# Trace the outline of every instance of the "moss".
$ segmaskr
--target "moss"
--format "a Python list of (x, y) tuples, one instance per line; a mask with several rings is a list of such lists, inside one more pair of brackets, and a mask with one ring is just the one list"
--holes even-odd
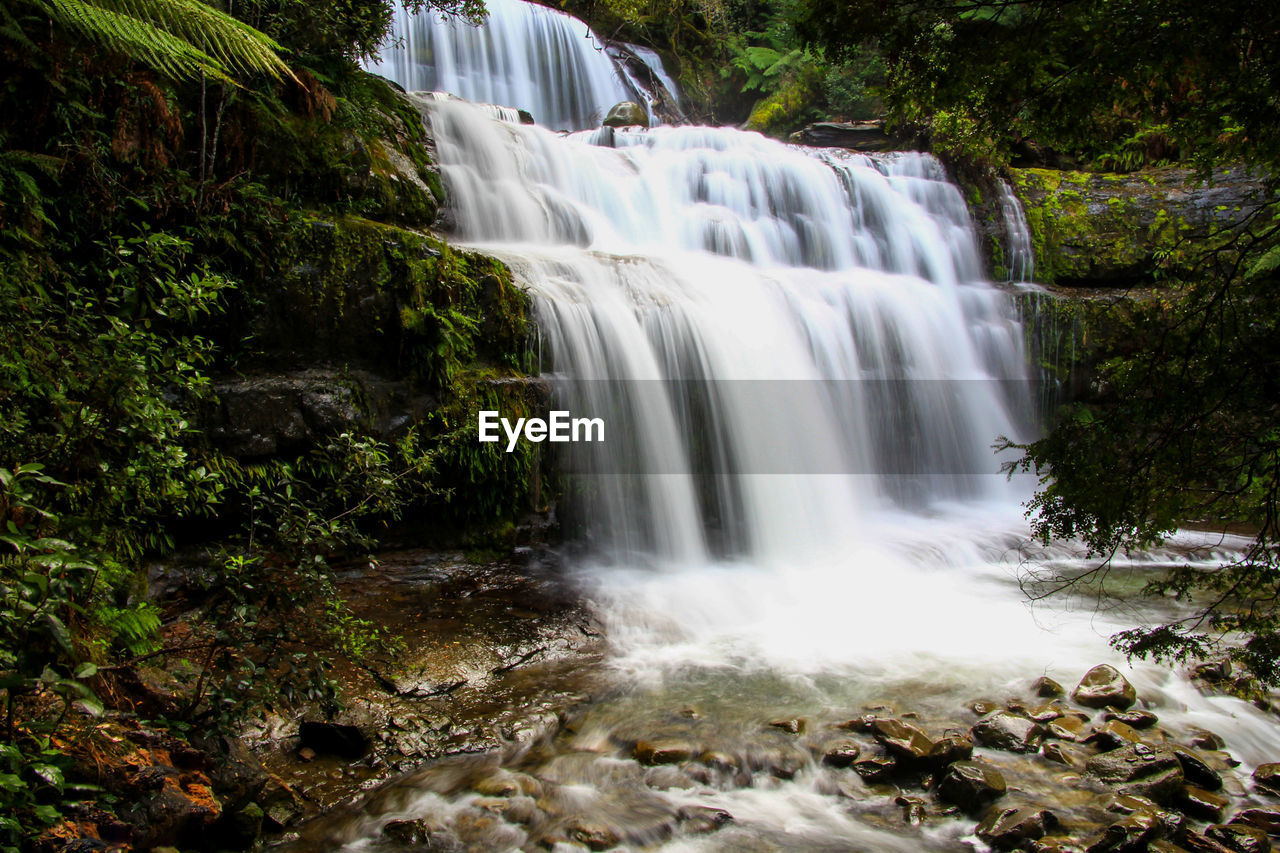
[(817, 81), (806, 75), (801, 75), (786, 82), (775, 92), (757, 102), (746, 122), (746, 128), (760, 132), (783, 140), (816, 117), (812, 105), (818, 102), (820, 94), (817, 88)]

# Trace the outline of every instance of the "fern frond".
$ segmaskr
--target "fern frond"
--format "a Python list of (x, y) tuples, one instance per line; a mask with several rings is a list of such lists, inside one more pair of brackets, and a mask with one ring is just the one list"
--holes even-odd
[(230, 15), (199, 0), (94, 0), (97, 5), (147, 22), (198, 47), (226, 68), (242, 73), (265, 73), (277, 79), (286, 77), (298, 80), (276, 52), (284, 49), (271, 38)]
[(91, 40), (143, 63), (171, 78), (182, 79), (202, 75), (227, 83), (234, 83), (231, 75), (259, 72), (278, 78), (297, 79), (276, 52), (280, 48), (272, 39), (234, 18), (197, 0), (30, 0), (57, 22)]
[(107, 9), (86, 0), (36, 0), (56, 22), (105, 47), (135, 59), (172, 78), (187, 78), (202, 74), (229, 83), (234, 82), (226, 70), (219, 62), (190, 43), (142, 20)]

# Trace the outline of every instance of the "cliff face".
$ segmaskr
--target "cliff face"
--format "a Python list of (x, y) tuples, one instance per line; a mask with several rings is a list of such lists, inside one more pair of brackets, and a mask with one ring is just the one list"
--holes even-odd
[[(1156, 278), (1158, 262), (1180, 262), (1191, 248), (1214, 232), (1241, 223), (1260, 206), (1266, 196), (1262, 178), (1244, 169), (1220, 169), (1209, 182), (1198, 181), (1193, 171), (1181, 168), (1150, 169), (1128, 174), (1117, 174), (1010, 168), (1007, 181), (1024, 209), (1034, 251), (1037, 283), (1070, 287), (1126, 287), (1151, 282)], [(970, 185), (968, 197), (993, 270), (998, 276), (1006, 248), (1002, 242), (1007, 227), (990, 186)]]

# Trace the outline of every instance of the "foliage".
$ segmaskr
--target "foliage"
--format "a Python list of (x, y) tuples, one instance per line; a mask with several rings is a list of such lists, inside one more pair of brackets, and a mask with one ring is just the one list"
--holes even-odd
[(1202, 167), (1243, 157), (1275, 164), (1280, 161), (1280, 145), (1272, 129), (1280, 124), (1280, 92), (1274, 84), (1280, 71), (1280, 8), (1263, 0), (1217, 5), (1180, 0), (1027, 0), (911, 0), (889, 4), (867, 0), (832, 5), (811, 0), (798, 0), (794, 20), (805, 41), (846, 56), (869, 42), (882, 48), (888, 66), (887, 107), (897, 123), (966, 150), (980, 149), (984, 159), (1003, 161), (1032, 143), (1104, 165), (1134, 165), (1173, 157), (1194, 158)]
[(1149, 584), (1146, 593), (1191, 602), (1190, 615), (1167, 624), (1135, 628), (1113, 638), (1117, 647), (1133, 655), (1180, 659), (1207, 654), (1222, 642), (1265, 683), (1280, 684), (1280, 616), (1273, 605), (1280, 592), (1280, 391), (1280, 281), (1273, 262), (1280, 242), (1280, 217), (1274, 203), (1252, 216), (1243, 226), (1209, 243), (1183, 289), (1158, 299), (1134, 302), (1128, 312), (1113, 312), (1106, 339), (1093, 341), (1095, 349), (1112, 354), (1097, 370), (1094, 398), (1069, 405), (1047, 437), (1020, 448), (1026, 454), (1017, 467), (1039, 473), (1042, 488), (1029, 505), (1039, 539), (1081, 539), (1104, 570), (1113, 555), (1156, 545), (1175, 528), (1192, 523), (1218, 530), (1241, 524), (1256, 538), (1239, 560), (1215, 570), (1184, 566)]
[(293, 77), (293, 73), (277, 54), (281, 46), (268, 37), (233, 17), (199, 0), (23, 0), (38, 8), (59, 24), (104, 48), (141, 62), (169, 77), (176, 79), (205, 76), (228, 82), (235, 77), (262, 73), (275, 78)]

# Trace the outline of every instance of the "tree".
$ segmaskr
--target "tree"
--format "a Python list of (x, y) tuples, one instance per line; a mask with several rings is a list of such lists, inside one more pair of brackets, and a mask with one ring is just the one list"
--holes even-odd
[(887, 101), (891, 117), (900, 124), (966, 143), (969, 149), (1002, 158), (1017, 144), (1030, 139), (1066, 154), (1119, 167), (1179, 154), (1200, 163), (1246, 158), (1274, 165), (1280, 161), (1280, 56), (1280, 7), (1268, 0), (1207, 4), (1192, 0), (908, 0), (891, 3), (861, 0), (832, 5), (815, 0), (798, 0), (795, 23), (805, 40), (845, 54), (870, 41), (883, 49), (889, 70)]

